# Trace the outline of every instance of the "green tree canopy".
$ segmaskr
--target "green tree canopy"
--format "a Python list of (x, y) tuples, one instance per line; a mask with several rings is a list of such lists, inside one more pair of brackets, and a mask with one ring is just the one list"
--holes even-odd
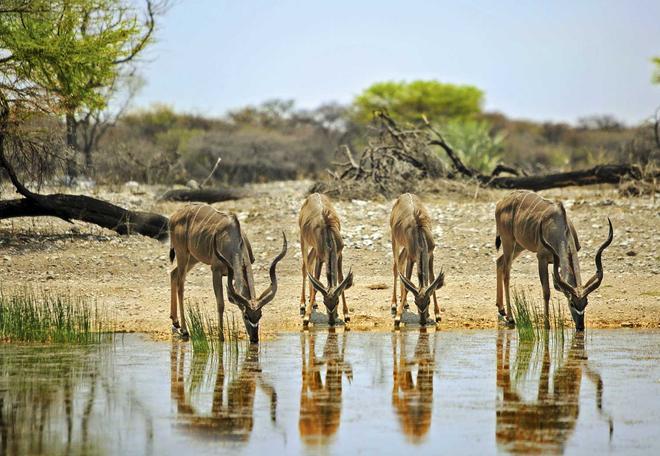
[(152, 0), (145, 0), (145, 11), (140, 10), (133, 0), (9, 0), (0, 7), (0, 89), (23, 101), (38, 101), (40, 105), (48, 102), (48, 111), (64, 114), (67, 125), (67, 144), (75, 150), (79, 150), (76, 129), (79, 121), (75, 116), (82, 111), (96, 111), (104, 109), (115, 88), (115, 83), (135, 58), (151, 41), (157, 12), (163, 5), (156, 6)]
[(653, 77), (653, 82), (657, 84), (660, 84), (660, 57), (656, 57), (652, 59), (652, 60), (656, 67)]
[(431, 80), (418, 80), (409, 82), (381, 82), (373, 84), (354, 99), (357, 120), (361, 122), (367, 122), (371, 120), (373, 112), (379, 110), (387, 110), (394, 119), (399, 121), (418, 122), (425, 114), (430, 120), (437, 121), (451, 119), (467, 119), (481, 112), (484, 97), (484, 93), (478, 88), (470, 85), (458, 85)]

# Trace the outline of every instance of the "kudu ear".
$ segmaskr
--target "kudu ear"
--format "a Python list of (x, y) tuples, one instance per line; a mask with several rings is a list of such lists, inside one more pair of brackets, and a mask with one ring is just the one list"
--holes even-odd
[(595, 260), (596, 266), (596, 272), (594, 276), (588, 281), (584, 288), (584, 296), (586, 296), (590, 293), (597, 289), (600, 285), (602, 281), (604, 274), (602, 263), (602, 254), (605, 249), (610, 245), (613, 239), (613, 226), (611, 221), (608, 216), (609, 232), (608, 237), (604, 243), (600, 246), (596, 254)]
[(410, 292), (415, 296), (419, 296), (419, 292), (413, 283), (408, 279), (401, 273), (399, 273), (400, 280), (401, 280), (406, 289)]
[(313, 287), (320, 293), (325, 297), (327, 296), (328, 292), (324, 285), (319, 281), (315, 278), (314, 278), (312, 274), (308, 273), (308, 278)]

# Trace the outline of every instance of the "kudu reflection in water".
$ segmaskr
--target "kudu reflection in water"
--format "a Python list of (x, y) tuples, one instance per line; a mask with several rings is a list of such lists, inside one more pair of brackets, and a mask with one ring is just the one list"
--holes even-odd
[[(189, 434), (199, 438), (247, 442), (253, 429), (254, 402), (257, 384), (270, 399), (271, 422), (276, 422), (277, 395), (274, 388), (263, 380), (259, 360), (259, 347), (251, 344), (246, 350), (244, 358), (240, 366), (230, 364), (239, 363), (237, 354), (232, 352), (206, 353), (193, 352), (189, 370), (185, 373), (185, 357), (189, 348), (175, 340), (172, 345), (171, 358), (171, 397), (177, 408), (179, 427)], [(212, 398), (210, 412), (203, 411), (204, 405), (201, 400), (195, 400), (196, 392), (202, 397), (207, 381), (213, 381)], [(228, 383), (225, 389), (226, 378)]]
[[(419, 332), (412, 360), (406, 357), (405, 344), (409, 331), (395, 331), (392, 336), (393, 364), (393, 378), (392, 403), (400, 422), (402, 430), (410, 442), (419, 443), (424, 439), (430, 428), (433, 404), (433, 386), (435, 366), (435, 344), (431, 351), (429, 334), (422, 328)], [(412, 374), (417, 367), (417, 375), (415, 380)]]
[[(305, 331), (301, 335), (302, 361), (302, 385), (300, 397), (300, 407), (299, 430), (302, 440), (307, 444), (324, 444), (334, 436), (339, 428), (342, 405), (342, 383), (344, 374), (350, 383), (353, 377), (352, 366), (344, 361), (347, 336), (347, 332), (343, 330), (341, 348), (339, 347), (338, 336), (333, 328), (329, 328), (323, 351), (322, 357), (317, 358), (315, 350), (316, 335), (314, 331), (310, 332)], [(324, 382), (322, 375), (323, 366), (326, 370)]]
[[(547, 338), (537, 346), (541, 353), (540, 357), (534, 357), (534, 346), (532, 342), (519, 342), (516, 352), (513, 370), (511, 366), (511, 332), (499, 330), (497, 338), (497, 380), (498, 396), (496, 418), (496, 436), (497, 444), (510, 452), (525, 453), (535, 452), (552, 453), (563, 452), (567, 441), (573, 433), (579, 416), (580, 394), (583, 372), (596, 386), (596, 405), (601, 416), (608, 420), (610, 437), (613, 431), (612, 420), (602, 409), (603, 382), (601, 376), (588, 365), (583, 332), (576, 332), (570, 344), (568, 354), (564, 353), (563, 341), (554, 339), (554, 347)], [(517, 385), (527, 373), (536, 372), (534, 363), (540, 363), (540, 376), (536, 401), (524, 401)]]

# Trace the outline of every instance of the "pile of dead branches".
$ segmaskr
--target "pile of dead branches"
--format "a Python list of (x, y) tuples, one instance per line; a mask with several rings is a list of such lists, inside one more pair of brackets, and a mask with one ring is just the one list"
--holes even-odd
[[(326, 193), (339, 198), (356, 198), (367, 199), (381, 196), (390, 199), (404, 192), (415, 192), (426, 186), (425, 180), (443, 178), (468, 180), (486, 188), (540, 190), (570, 186), (580, 186), (605, 183), (616, 184), (658, 177), (656, 171), (653, 176), (643, 173), (639, 166), (632, 164), (605, 164), (582, 170), (535, 175), (527, 175), (510, 166), (499, 164), (488, 174), (466, 166), (456, 151), (445, 140), (440, 132), (427, 121), (422, 127), (403, 129), (383, 111), (375, 114), (377, 133), (357, 159), (346, 145), (343, 149), (348, 161), (336, 164), (336, 168), (328, 171), (332, 179), (328, 182), (317, 182), (310, 191)], [(443, 151), (451, 164), (450, 170), (443, 163), (438, 152), (438, 147)]]
[(446, 175), (445, 167), (430, 143), (427, 131), (414, 128), (402, 129), (386, 113), (376, 113), (373, 126), (374, 134), (368, 139), (368, 144), (359, 156), (355, 156), (348, 146), (342, 146), (341, 151), (347, 159), (345, 162), (334, 163), (335, 169), (327, 171), (331, 177), (330, 181), (317, 182), (310, 192), (323, 192), (339, 198), (360, 198), (369, 199), (381, 195), (388, 199), (404, 192), (416, 192), (420, 182), (429, 178), (438, 178)]

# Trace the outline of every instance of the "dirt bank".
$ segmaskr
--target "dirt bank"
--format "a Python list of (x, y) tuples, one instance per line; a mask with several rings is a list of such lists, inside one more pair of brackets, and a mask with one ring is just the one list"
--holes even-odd
[[(0, 220), (0, 282), (4, 290), (28, 284), (53, 290), (66, 290), (94, 298), (116, 316), (120, 328), (129, 331), (143, 331), (163, 336), (169, 333), (169, 273), (168, 244), (138, 236), (126, 237), (83, 223), (69, 224), (55, 218)], [(583, 276), (590, 277), (594, 270), (593, 259), (594, 251), (607, 235), (606, 216), (611, 217), (615, 230), (614, 242), (604, 255), (605, 278), (602, 287), (591, 295), (587, 315), (588, 327), (614, 327), (627, 326), (660, 327), (660, 210), (647, 199), (620, 198), (612, 187), (542, 192), (544, 196), (563, 199), (577, 228), (583, 249), (580, 253)], [(424, 198), (432, 214), (437, 245), (436, 269), (445, 268), (446, 284), (439, 294), (443, 319), (440, 329), (496, 327), (495, 290), (494, 206), (506, 192), (480, 190), (475, 198), (474, 188), (450, 186), (443, 194)], [(254, 186), (254, 197), (214, 205), (217, 209), (235, 211), (243, 222), (256, 254), (255, 272), (258, 292), (266, 286), (269, 261), (280, 248), (280, 231), (284, 230), (290, 241), (289, 253), (281, 263), (278, 273), (280, 287), (276, 299), (266, 309), (262, 326), (265, 334), (300, 329), (301, 323), (298, 313), (301, 280), (300, 255), (297, 228), (297, 213), (309, 182), (283, 182)], [(357, 330), (389, 330), (392, 324), (389, 308), (392, 289), (391, 250), (387, 225), (391, 202), (336, 202), (346, 243), (345, 264), (353, 267), (356, 285), (346, 293), (353, 313), (351, 328)], [(183, 203), (156, 203), (157, 189), (95, 189), (98, 196), (132, 208), (170, 214)], [(215, 308), (209, 267), (198, 266), (188, 275), (185, 297), (199, 302), (210, 311)], [(520, 256), (513, 267), (512, 285), (527, 292), (529, 296), (541, 299), (535, 257), (528, 253)], [(228, 304), (229, 311), (237, 312), (235, 306)]]

